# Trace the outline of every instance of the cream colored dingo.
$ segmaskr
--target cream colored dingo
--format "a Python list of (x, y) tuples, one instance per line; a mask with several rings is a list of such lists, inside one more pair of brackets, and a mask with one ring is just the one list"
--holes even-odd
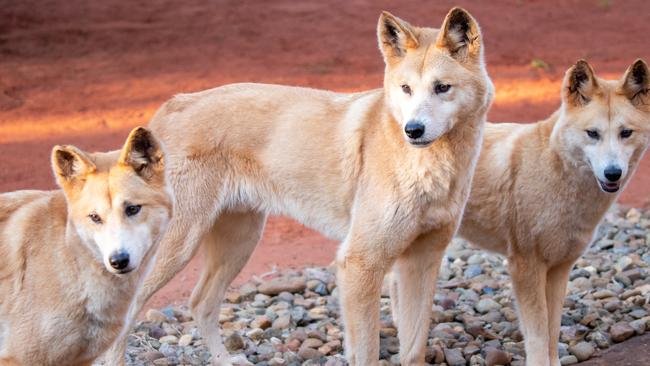
[[(460, 223), (481, 141), (485, 116), (492, 100), (493, 88), (484, 66), (482, 39), (477, 22), (464, 10), (456, 7), (448, 13), (440, 30), (415, 27), (385, 12), (380, 17), (378, 27), (379, 44), (386, 63), (384, 88), (361, 93), (343, 94), (295, 87), (249, 84), (235, 84), (197, 93), (176, 96), (159, 110), (149, 125), (168, 148), (168, 166), (176, 198), (175, 218), (160, 247), (158, 261), (137, 300), (139, 306), (186, 265), (201, 244), (205, 251), (205, 269), (191, 299), (191, 307), (213, 356), (214, 366), (231, 363), (218, 333), (218, 308), (226, 288), (247, 261), (260, 238), (268, 212), (287, 214), (331, 237), (343, 241), (337, 259), (347, 358), (352, 365), (368, 366), (379, 363), (379, 307), (380, 289), (384, 273), (394, 263), (401, 269), (400, 286), (409, 306), (404, 306), (399, 332), (402, 348), (400, 353), (403, 364), (423, 364), (434, 284), (441, 256)], [(124, 363), (124, 342), (119, 342), (106, 359), (110, 364)]]
[[(636, 168), (650, 141), (650, 73), (646, 64), (639, 59), (626, 71), (621, 80), (613, 81), (597, 78), (587, 62), (581, 61), (567, 71), (562, 88), (562, 106), (549, 119), (533, 124), (487, 124), (483, 147), (459, 234), (482, 248), (500, 253), (507, 257), (514, 288), (527, 357), (528, 366), (560, 366), (557, 344), (559, 336), (561, 314), (570, 270), (592, 240), (598, 224)], [(396, 314), (403, 314), (399, 302), (393, 304)], [(401, 291), (400, 284), (393, 283), (393, 293)]]
[(87, 154), (72, 146), (56, 146), (52, 153), (52, 166), (61, 191), (22, 191), (0, 194), (0, 365), (45, 366), (67, 366), (88, 365), (110, 346), (124, 328), (124, 321), (137, 289), (147, 274), (159, 241), (172, 213), (173, 200), (164, 175), (162, 151), (151, 133), (142, 127), (131, 132), (123, 150), (106, 153)]

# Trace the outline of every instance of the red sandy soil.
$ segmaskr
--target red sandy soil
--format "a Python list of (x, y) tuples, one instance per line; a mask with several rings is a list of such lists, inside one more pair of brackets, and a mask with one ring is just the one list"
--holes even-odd
[[(132, 126), (145, 125), (157, 107), (175, 93), (195, 91), (228, 83), (244, 81), (288, 84), (350, 92), (382, 86), (383, 65), (377, 46), (375, 27), (379, 13), (384, 8), (418, 25), (438, 26), (449, 8), (460, 3), (478, 18), (485, 36), (487, 61), (498, 92), (490, 117), (492, 121), (534, 121), (548, 116), (558, 105), (560, 84), (564, 71), (579, 58), (589, 59), (599, 75), (617, 79), (638, 56), (650, 60), (648, 44), (650, 3), (643, 0), (609, 1), (428, 1), (391, 3), (387, 1), (340, 0), (326, 1), (201, 0), (119, 1), (0, 0), (0, 192), (27, 188), (48, 189), (55, 188), (49, 166), (49, 151), (55, 143), (70, 143), (89, 150), (117, 149)], [(333, 258), (337, 244), (287, 218), (274, 217), (269, 221), (264, 238), (237, 283), (278, 266), (327, 265)], [(186, 300), (197, 277), (200, 263), (196, 260), (151, 301), (153, 307)], [(621, 198), (621, 202), (642, 207), (650, 202), (650, 163), (647, 157)], [(533, 59), (541, 59), (549, 68), (531, 67)]]
[(589, 360), (579, 364), (579, 366), (635, 366), (648, 365), (648, 360), (650, 360), (650, 334), (644, 334), (646, 335), (632, 338), (620, 344), (616, 344), (601, 354)]

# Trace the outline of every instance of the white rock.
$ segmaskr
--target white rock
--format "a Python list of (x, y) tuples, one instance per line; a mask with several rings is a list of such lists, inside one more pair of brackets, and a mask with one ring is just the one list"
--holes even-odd
[(190, 334), (184, 334), (184, 335), (180, 337), (178, 341), (178, 345), (183, 347), (188, 346), (192, 343), (193, 339), (192, 335)]
[(485, 298), (480, 300), (476, 303), (475, 308), (478, 312), (482, 313), (486, 313), (492, 310), (496, 310), (501, 309), (502, 306), (498, 303), (490, 298)]

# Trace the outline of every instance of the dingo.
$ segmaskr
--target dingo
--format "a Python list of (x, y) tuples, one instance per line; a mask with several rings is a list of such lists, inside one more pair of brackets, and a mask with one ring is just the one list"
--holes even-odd
[(88, 365), (109, 347), (123, 329), (125, 319), (137, 289), (146, 275), (158, 243), (171, 217), (173, 200), (164, 175), (162, 150), (149, 131), (143, 128), (134, 129), (121, 152), (87, 154), (71, 146), (56, 146), (52, 153), (52, 163), (57, 182), (62, 189), (57, 191), (21, 191), (0, 194), (0, 365), (48, 366), (69, 365)]
[[(464, 10), (456, 7), (448, 13), (440, 30), (414, 27), (386, 12), (381, 15), (378, 26), (379, 43), (386, 65), (384, 88), (355, 94), (344, 94), (294, 87), (251, 84), (230, 85), (196, 93), (176, 96), (159, 110), (149, 125), (168, 148), (168, 166), (176, 199), (174, 222), (162, 241), (157, 261), (136, 302), (139, 306), (186, 265), (201, 244), (205, 251), (205, 269), (190, 301), (194, 315), (213, 354), (213, 365), (230, 364), (228, 355), (221, 341), (218, 328), (218, 307), (228, 285), (245, 264), (261, 236), (267, 212), (287, 214), (333, 238), (344, 241), (337, 255), (338, 273), (345, 330), (345, 349), (351, 365), (377, 365), (379, 352), (379, 297), (384, 272), (395, 262), (402, 268), (400, 282), (405, 305), (399, 332), (402, 343), (401, 357), (404, 364), (423, 363), (437, 266), (448, 243), (457, 230), (469, 190), (480, 147), (485, 116), (492, 100), (493, 88), (484, 65), (482, 39), (477, 22)], [(107, 360), (112, 363), (124, 363), (124, 342), (116, 343)]]
[(639, 59), (625, 73), (620, 81), (598, 79), (589, 65), (582, 60), (568, 70), (563, 83), (561, 108), (548, 119), (534, 124), (487, 124), (484, 143), (459, 234), (478, 246), (507, 256), (512, 277), (527, 357), (527, 366), (560, 366), (557, 344), (559, 338), (561, 314), (570, 270), (592, 240), (598, 224), (636, 168), (650, 141), (650, 73), (646, 64)]

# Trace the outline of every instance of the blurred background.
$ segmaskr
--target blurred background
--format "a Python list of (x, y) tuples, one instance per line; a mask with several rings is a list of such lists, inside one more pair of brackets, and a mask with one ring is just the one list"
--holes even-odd
[[(27, 188), (48, 189), (55, 188), (48, 161), (52, 145), (65, 142), (90, 150), (117, 149), (131, 127), (146, 124), (159, 105), (176, 93), (196, 91), (234, 82), (282, 83), (347, 92), (382, 87), (383, 64), (375, 36), (376, 23), (381, 10), (388, 10), (415, 25), (438, 27), (450, 7), (461, 4), (479, 20), (485, 39), (488, 68), (497, 88), (497, 98), (489, 116), (491, 122), (512, 121), (532, 122), (547, 117), (559, 104), (560, 84), (565, 70), (581, 57), (589, 61), (599, 76), (618, 79), (637, 57), (649, 61), (650, 3), (644, 0), (446, 1), (375, 1), (353, 0), (308, 1), (220, 0), (216, 1), (182, 0), (135, 1), (113, 0), (94, 1), (88, 0), (0, 0), (0, 192)], [(289, 219), (271, 218), (263, 241), (238, 281), (278, 266), (326, 265), (333, 259), (337, 244)], [(196, 260), (150, 304), (157, 306), (184, 301), (191, 290), (200, 265)], [(650, 165), (648, 157), (620, 199), (623, 204), (641, 207), (650, 204)]]

